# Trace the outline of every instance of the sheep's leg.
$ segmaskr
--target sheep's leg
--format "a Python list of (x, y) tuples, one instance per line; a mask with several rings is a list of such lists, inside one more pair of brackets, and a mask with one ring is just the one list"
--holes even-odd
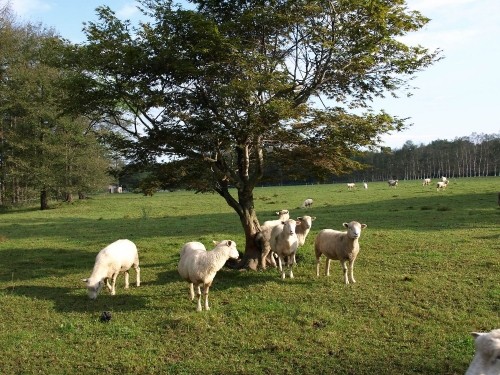
[(138, 266), (135, 267), (136, 275), (136, 284), (138, 288), (140, 285), (140, 267)]
[(320, 257), (317, 257), (316, 260), (316, 276), (319, 277), (320, 269)]
[(208, 297), (209, 292), (210, 284), (205, 284), (204, 287), (204, 295), (205, 299), (204, 303), (205, 307), (205, 310), (210, 310), (209, 306)]
[(189, 283), (189, 296), (191, 301), (193, 301), (195, 296), (194, 291), (194, 287), (193, 283)]
[(288, 277), (293, 278), (294, 278), (293, 271), (293, 263), (289, 265), (290, 269), (289, 275), (291, 275)]
[(343, 270), (344, 278), (344, 282), (345, 284), (349, 284), (348, 276), (348, 272), (347, 263), (349, 261), (341, 261), (342, 268)]
[(197, 305), (197, 311), (202, 311), (201, 298), (201, 293), (200, 286), (198, 283), (196, 286)]
[(286, 275), (285, 274), (285, 267), (284, 269), (285, 264), (286, 264), (284, 259), (282, 255), (279, 255), (278, 257), (279, 269), (280, 273), (281, 271), (281, 278), (284, 279), (285, 279)]
[(125, 289), (128, 289), (129, 287), (129, 272), (128, 270), (124, 272), (125, 276), (124, 274), (125, 278)]
[(115, 272), (112, 277), (111, 290), (111, 295), (115, 295), (116, 293), (115, 287), (116, 285), (116, 280), (118, 276), (119, 272)]
[(110, 292), (112, 291), (112, 287), (109, 281), (109, 278), (105, 278), (104, 281), (106, 285), (106, 286)]
[(353, 260), (349, 262), (349, 271), (350, 279), (351, 283), (356, 283), (356, 282), (353, 276), (353, 272), (354, 260)]
[(325, 270), (325, 274), (326, 276), (330, 276), (330, 263), (331, 261), (327, 256), (326, 261)]

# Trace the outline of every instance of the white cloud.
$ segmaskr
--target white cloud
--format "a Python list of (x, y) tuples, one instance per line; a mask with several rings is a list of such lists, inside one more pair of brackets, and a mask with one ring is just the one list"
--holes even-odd
[(51, 6), (48, 2), (41, 0), (10, 0), (10, 3), (15, 13), (22, 16), (35, 12), (45, 12), (50, 10)]
[(133, 17), (135, 15), (139, 13), (139, 11), (136, 4), (134, 3), (128, 3), (130, 4), (126, 4), (116, 12), (117, 17), (121, 19), (129, 19)]

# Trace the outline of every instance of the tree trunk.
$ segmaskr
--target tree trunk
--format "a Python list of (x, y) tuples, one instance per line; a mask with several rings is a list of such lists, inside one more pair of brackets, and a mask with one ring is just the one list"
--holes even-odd
[(43, 210), (48, 209), (48, 195), (46, 190), (45, 189), (41, 191), (40, 196), (40, 209)]
[(73, 194), (69, 192), (66, 192), (65, 195), (64, 201), (68, 203), (72, 203), (74, 201), (73, 196)]

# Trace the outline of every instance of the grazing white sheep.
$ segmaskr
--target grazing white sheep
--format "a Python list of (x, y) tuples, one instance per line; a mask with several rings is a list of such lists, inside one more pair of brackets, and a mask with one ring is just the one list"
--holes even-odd
[(426, 186), (431, 184), (431, 179), (429, 178), (425, 178), (423, 181), (422, 186)]
[(361, 224), (355, 220), (348, 223), (342, 223), (347, 230), (346, 232), (342, 232), (330, 229), (321, 230), (318, 234), (315, 240), (316, 270), (317, 277), (319, 276), (320, 260), (321, 255), (325, 255), (326, 261), (325, 274), (329, 277), (330, 264), (330, 260), (339, 260), (343, 269), (344, 275), (344, 283), (349, 285), (348, 270), (351, 283), (356, 283), (353, 274), (353, 266), (360, 249), (359, 244), (359, 239), (361, 234), (361, 230), (368, 226), (365, 224)]
[[(138, 253), (136, 245), (132, 241), (125, 239), (121, 239), (112, 243), (104, 248), (97, 254), (92, 273), (88, 279), (82, 279), (86, 284), (89, 298), (96, 299), (105, 282), (112, 295), (116, 294), (115, 286), (117, 277), (120, 272), (125, 272), (125, 289), (129, 288), (129, 270), (132, 266), (136, 272), (136, 285), (140, 287), (140, 271)], [(112, 284), (108, 283), (111, 278)]]
[(446, 188), (448, 184), (448, 180), (443, 182), (441, 181), (437, 182), (436, 188), (437, 192), (438, 190), (442, 190), (446, 189)]
[(278, 255), (279, 263), (279, 268), (282, 273), (282, 278), (285, 279), (285, 266), (289, 266), (289, 277), (293, 279), (293, 262), (292, 260), (297, 250), (298, 244), (298, 240), (295, 231), (297, 224), (296, 220), (290, 219), (285, 221), (281, 224), (274, 227), (271, 232), (270, 243), (271, 250)]
[(308, 208), (312, 207), (313, 203), (313, 199), (309, 198), (307, 199), (305, 199), (304, 202), (303, 202), (301, 207), (304, 208)]
[(354, 189), (355, 187), (355, 183), (347, 183), (347, 186), (348, 190)]
[(204, 306), (205, 310), (209, 310), (208, 296), (210, 287), (217, 273), (224, 265), (229, 258), (238, 259), (239, 255), (235, 242), (230, 240), (225, 240), (218, 243), (214, 241), (215, 247), (213, 250), (207, 252), (205, 246), (199, 242), (189, 242), (184, 245), (180, 252), (180, 258), (178, 266), (178, 271), (181, 277), (189, 283), (189, 294), (192, 301), (194, 298), (194, 288), (196, 288), (197, 302), (197, 311), (202, 311), (201, 296), (201, 286), (203, 286), (203, 293), (205, 297)]
[(365, 181), (363, 184), (364, 189), (368, 189), (368, 185)]
[(390, 179), (392, 180), (388, 180), (388, 183), (389, 187), (393, 187), (396, 188), (398, 184), (398, 180), (394, 180)]
[(500, 374), (500, 329), (496, 329), (486, 333), (473, 332), (472, 335), (475, 341), (475, 354), (465, 374), (466, 375), (496, 375)]

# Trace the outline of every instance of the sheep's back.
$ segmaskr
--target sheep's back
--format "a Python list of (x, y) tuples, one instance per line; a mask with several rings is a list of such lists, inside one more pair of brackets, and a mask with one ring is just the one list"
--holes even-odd
[(118, 240), (102, 249), (97, 255), (94, 267), (94, 272), (103, 267), (108, 268), (108, 277), (110, 277), (113, 273), (130, 269), (134, 263), (139, 264), (137, 247), (132, 241), (124, 239), (122, 240)]
[(315, 241), (315, 247), (316, 255), (323, 254), (331, 259), (336, 259), (345, 258), (347, 233), (331, 229), (323, 229), (317, 234)]

